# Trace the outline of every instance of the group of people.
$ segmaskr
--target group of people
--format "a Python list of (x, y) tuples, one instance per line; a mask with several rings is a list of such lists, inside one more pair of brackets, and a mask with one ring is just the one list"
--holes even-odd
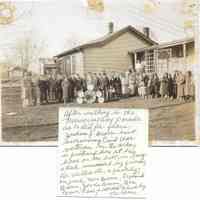
[(38, 78), (32, 77), (31, 73), (27, 73), (24, 77), (22, 83), (22, 93), (23, 105), (26, 106), (41, 104), (47, 104), (53, 102), (63, 103), (75, 102), (80, 92), (84, 93), (89, 90), (93, 90), (93, 92), (101, 92), (105, 103), (106, 102), (118, 99), (125, 98), (133, 96), (137, 96), (141, 97), (145, 99), (158, 98), (160, 97), (166, 99), (176, 99), (185, 100), (194, 98), (194, 88), (193, 77), (191, 71), (187, 71), (185, 74), (180, 71), (175, 71), (173, 75), (169, 73), (165, 73), (161, 78), (155, 73), (134, 72), (130, 70), (124, 73), (117, 73), (113, 72), (109, 73), (104, 72), (100, 73), (87, 73), (83, 78), (78, 74), (73, 74), (69, 76), (65, 75), (58, 74), (54, 75), (42, 75)]

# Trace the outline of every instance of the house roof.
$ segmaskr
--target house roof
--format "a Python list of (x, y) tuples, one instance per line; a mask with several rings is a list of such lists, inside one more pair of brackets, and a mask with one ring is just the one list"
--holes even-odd
[(157, 43), (155, 41), (148, 37), (143, 33), (134, 28), (135, 27), (129, 26), (127, 26), (117, 31), (95, 40), (93, 40), (87, 43), (83, 44), (71, 49), (61, 53), (55, 56), (55, 57), (59, 58), (76, 52), (81, 51), (83, 49), (93, 47), (103, 46), (109, 42), (113, 40), (114, 40), (120, 36), (124, 33), (128, 32), (128, 31), (134, 34), (148, 43), (152, 45), (156, 45)]
[(196, 40), (192, 37), (193, 38), (186, 38), (179, 40), (174, 40), (170, 42), (166, 42), (151, 46), (152, 47), (146, 47), (134, 50), (135, 51), (133, 51), (129, 53), (141, 52), (147, 50), (160, 49), (169, 47), (174, 46), (180, 45), (183, 44), (190, 43), (195, 41)]

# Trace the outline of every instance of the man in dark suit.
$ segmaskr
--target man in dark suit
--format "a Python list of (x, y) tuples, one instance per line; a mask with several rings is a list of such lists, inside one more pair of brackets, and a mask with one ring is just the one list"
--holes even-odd
[(102, 79), (103, 89), (103, 94), (105, 101), (109, 101), (110, 97), (109, 99), (109, 79), (106, 73), (104, 71)]
[(56, 86), (56, 98), (60, 104), (62, 102), (63, 98), (62, 84), (63, 78), (61, 74), (59, 74), (57, 75)]
[(43, 76), (40, 76), (39, 83), (38, 83), (40, 91), (40, 104), (41, 104), (45, 103), (43, 102), (48, 103), (47, 96), (48, 85), (47, 82), (45, 75), (41, 75)]

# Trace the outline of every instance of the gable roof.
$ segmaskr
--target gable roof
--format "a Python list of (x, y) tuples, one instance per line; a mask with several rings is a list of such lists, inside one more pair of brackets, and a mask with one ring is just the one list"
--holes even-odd
[(151, 45), (156, 45), (157, 43), (148, 37), (144, 34), (133, 27), (132, 26), (128, 26), (124, 28), (117, 31), (95, 40), (93, 40), (89, 42), (78, 46), (74, 48), (70, 49), (55, 56), (55, 57), (59, 58), (76, 52), (81, 51), (83, 49), (92, 47), (96, 47), (103, 46), (109, 42), (116, 39), (123, 34), (127, 32), (130, 32), (134, 34), (138, 37), (145, 41)]

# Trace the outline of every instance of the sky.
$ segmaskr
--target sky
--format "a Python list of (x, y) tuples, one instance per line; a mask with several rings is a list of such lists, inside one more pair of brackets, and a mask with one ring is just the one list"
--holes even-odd
[(41, 57), (51, 57), (67, 49), (65, 45), (67, 38), (80, 39), (83, 43), (90, 40), (106, 35), (108, 32), (108, 23), (112, 21), (114, 24), (114, 31), (118, 30), (128, 25), (131, 25), (141, 31), (144, 26), (149, 27), (151, 31), (151, 37), (158, 42), (167, 42), (173, 40), (184, 38), (188, 36), (184, 31), (183, 26), (185, 17), (181, 11), (182, 9), (182, 0), (166, 0), (154, 1), (159, 6), (150, 13), (144, 13), (144, 4), (146, 0), (104, 0), (104, 12), (100, 13), (97, 13), (88, 9), (86, 2), (86, 0), (63, 0), (55, 1), (53, 0), (49, 1), (45, 0), (45, 1), (24, 2), (20, 1), (16, 2), (16, 19), (15, 23), (7, 26), (0, 26), (0, 60), (3, 59), (4, 55), (12, 52), (12, 48), (16, 41), (31, 33), (38, 41), (45, 40), (47, 47), (45, 51)]

